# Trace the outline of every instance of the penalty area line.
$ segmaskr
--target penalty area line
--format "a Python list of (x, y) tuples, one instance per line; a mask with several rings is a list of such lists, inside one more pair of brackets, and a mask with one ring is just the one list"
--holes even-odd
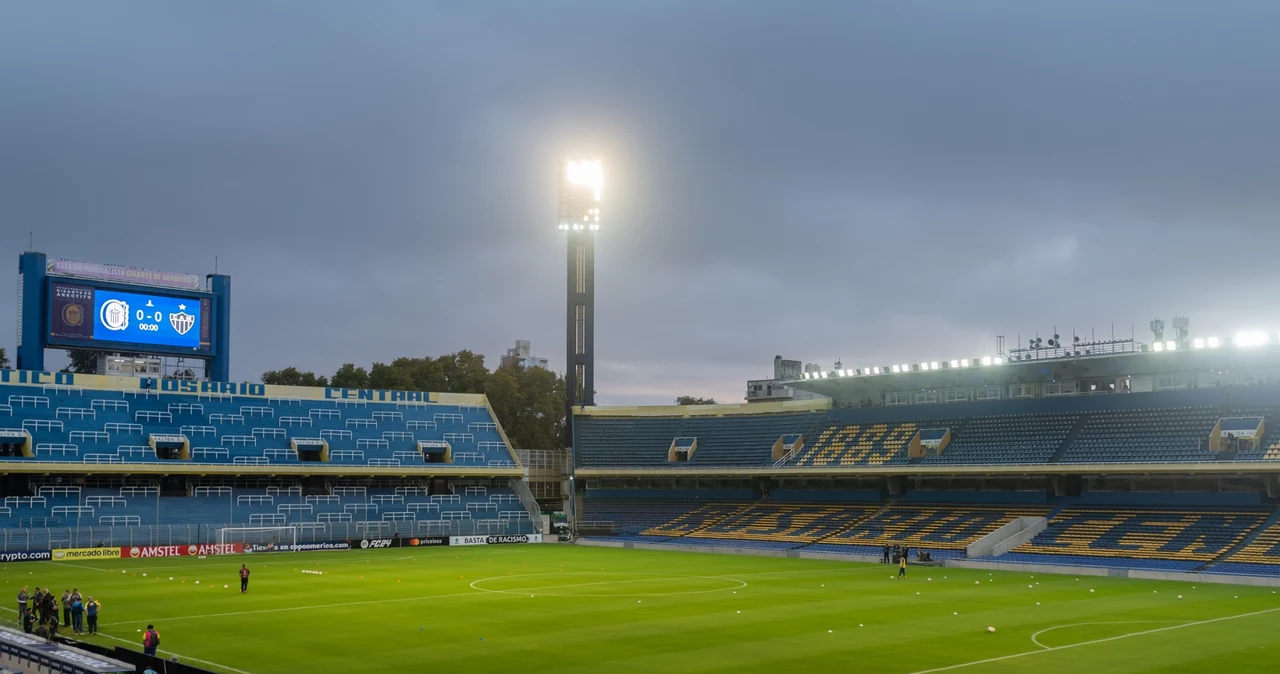
[(977, 665), (1010, 660), (1029, 656), (1116, 641), (1132, 637), (1140, 636), (1214, 623), (1267, 614), (1280, 611), (1280, 607), (1264, 610), (1169, 626), (1060, 646), (1044, 648), (1040, 650), (1029, 651), (991, 658), (913, 672), (910, 674), (931, 674), (960, 669)]

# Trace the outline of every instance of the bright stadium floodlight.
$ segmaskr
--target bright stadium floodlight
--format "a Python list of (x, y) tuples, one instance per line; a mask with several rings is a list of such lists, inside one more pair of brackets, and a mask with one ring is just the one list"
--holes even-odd
[(910, 364), (904, 364), (901, 366), (903, 372), (910, 372), (911, 368)]
[(847, 372), (843, 369), (839, 369), (838, 371), (837, 369), (837, 375), (840, 377), (845, 377)]
[(961, 359), (960, 364), (961, 362), (961, 367), (966, 367), (966, 368), (970, 366), (970, 360), (968, 359)]
[(1233, 340), (1235, 345), (1239, 347), (1249, 347), (1265, 345), (1268, 340), (1268, 335), (1260, 331), (1246, 331), (1237, 334)]
[(828, 372), (824, 371), (820, 373), (820, 377), (824, 379), (828, 377)]
[(960, 365), (960, 361), (954, 359), (950, 361), (950, 367), (953, 368), (958, 368)]
[(877, 375), (881, 374), (881, 368), (877, 366), (873, 368), (873, 373)]
[(1152, 347), (1153, 351), (1158, 352), (1164, 352), (1164, 344), (1158, 341), (1153, 343)]
[(901, 371), (901, 366), (899, 365), (893, 365), (892, 368), (892, 372), (896, 373), (900, 373)]
[(566, 163), (566, 177), (569, 183), (590, 188), (595, 201), (600, 202), (604, 179), (601, 160), (571, 160)]
[(1197, 338), (1193, 340), (1193, 348), (1197, 349), (1201, 349), (1205, 348), (1205, 340), (1202, 338)]
[(940, 368), (940, 363), (935, 361), (930, 363), (930, 369), (935, 370), (941, 369)]
[(1176, 341), (1169, 340), (1165, 342), (1165, 347), (1166, 351), (1174, 351), (1177, 349), (1177, 345)]
[(1206, 344), (1208, 348), (1212, 349), (1216, 349), (1220, 346), (1220, 342), (1219, 338), (1215, 337), (1211, 337), (1206, 340)]
[(990, 357), (983, 357), (981, 360), (981, 364), (984, 366), (988, 366), (992, 364), (992, 358)]
[(1003, 357), (998, 356), (993, 358), (993, 364), (997, 365), (1001, 365), (1005, 362)]

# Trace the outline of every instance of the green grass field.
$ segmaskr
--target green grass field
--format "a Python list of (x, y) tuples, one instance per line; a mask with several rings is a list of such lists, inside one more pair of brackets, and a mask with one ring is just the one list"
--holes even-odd
[[(104, 602), (99, 642), (138, 645), (145, 623), (154, 622), (162, 636), (162, 651), (213, 670), (257, 674), (405, 671), (632, 672), (929, 672), (1004, 673), (1271, 672), (1280, 667), (1280, 596), (1265, 588), (1016, 573), (913, 567), (906, 582), (892, 579), (895, 567), (841, 562), (546, 545), (512, 545), (95, 562), (11, 564), (0, 568), (9, 598), (0, 616), (12, 623), (16, 593), (22, 584), (81, 589)], [(253, 570), (251, 592), (240, 596), (236, 571), (246, 561)]]

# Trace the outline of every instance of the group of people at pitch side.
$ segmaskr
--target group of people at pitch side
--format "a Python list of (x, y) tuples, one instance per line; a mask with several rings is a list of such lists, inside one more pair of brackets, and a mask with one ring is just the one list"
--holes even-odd
[[(76, 635), (98, 634), (98, 619), (102, 604), (93, 597), (83, 597), (78, 589), (65, 590), (60, 599), (52, 589), (36, 587), (34, 593), (29, 592), (29, 588), (24, 586), (17, 595), (19, 619), (25, 632), (51, 641), (56, 637), (59, 626), (58, 607), (62, 608), (62, 627), (71, 627)], [(155, 657), (160, 643), (160, 636), (153, 624), (148, 624), (142, 640), (144, 654)], [(243, 563), (239, 573), (241, 594), (247, 593), (249, 583), (250, 571)]]
[[(882, 558), (881, 562), (886, 564), (893, 563), (899, 565), (899, 570), (898, 577), (905, 577), (907, 574), (907, 561), (911, 550), (909, 547), (896, 544), (892, 546), (884, 545), (882, 551)], [(916, 555), (917, 561), (924, 562), (933, 561), (929, 553), (916, 548)]]
[[(91, 596), (85, 598), (78, 589), (65, 590), (59, 597), (53, 589), (36, 587), (34, 592), (29, 592), (29, 588), (25, 586), (17, 594), (19, 620), (25, 633), (32, 634), (51, 640), (55, 637), (59, 628), (71, 628), (75, 634), (96, 634), (98, 630), (98, 619), (103, 604)], [(59, 607), (62, 621), (59, 626)]]

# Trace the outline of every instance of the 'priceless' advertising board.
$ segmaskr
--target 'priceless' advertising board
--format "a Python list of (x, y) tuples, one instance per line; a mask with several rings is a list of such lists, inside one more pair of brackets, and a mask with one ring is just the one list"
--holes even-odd
[(59, 561), (84, 560), (103, 559), (120, 559), (122, 551), (120, 547), (100, 547), (95, 548), (58, 549), (52, 550), (52, 561)]
[(362, 539), (349, 541), (351, 549), (374, 549), (398, 547), (429, 547), (449, 545), (451, 538), (444, 536), (434, 536), (403, 539), (398, 540), (393, 538), (383, 539)]
[(462, 546), (508, 544), (531, 543), (542, 543), (542, 534), (528, 534), (526, 535), (508, 535), (450, 536), (449, 541), (449, 546)]

